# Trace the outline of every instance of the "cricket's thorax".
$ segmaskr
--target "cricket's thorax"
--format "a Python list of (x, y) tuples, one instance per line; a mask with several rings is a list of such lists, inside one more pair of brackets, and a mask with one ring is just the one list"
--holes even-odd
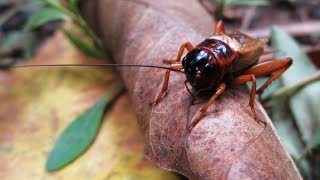
[(227, 81), (242, 72), (256, 64), (259, 58), (263, 53), (264, 42), (250, 37), (239, 32), (235, 32), (231, 33), (213, 36), (205, 40), (198, 45), (184, 57), (182, 64), (188, 81), (196, 92), (205, 91), (210, 91), (215, 88), (216, 85), (223, 81)]
[(230, 73), (230, 64), (237, 58), (237, 54), (229, 45), (224, 42), (220, 40), (210, 38), (205, 40), (198, 45), (183, 58), (182, 64), (184, 68), (187, 80), (192, 85), (194, 92), (207, 91), (211, 91), (216, 88), (215, 86), (221, 82), (226, 73)]
[(210, 37), (209, 39), (212, 39), (219, 40), (229, 45), (231, 49), (235, 52), (236, 52), (237, 56), (234, 60), (231, 66), (231, 71), (233, 72), (240, 71), (249, 67), (257, 63), (258, 60), (263, 53), (265, 44), (265, 42), (251, 37), (240, 32), (236, 31), (231, 33), (220, 35)]

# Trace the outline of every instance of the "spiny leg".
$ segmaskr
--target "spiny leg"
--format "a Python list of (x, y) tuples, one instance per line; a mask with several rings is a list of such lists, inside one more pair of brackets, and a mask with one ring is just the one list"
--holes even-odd
[(190, 89), (189, 88), (187, 84), (188, 84), (188, 80), (186, 80), (184, 81), (185, 87), (190, 94), (193, 95), (194, 95)]
[(252, 67), (248, 70), (243, 73), (246, 74), (254, 74), (256, 78), (268, 75), (272, 74), (271, 75), (267, 81), (257, 90), (257, 94), (262, 94), (265, 89), (275, 80), (280, 77), (282, 73), (283, 73), (290, 67), (292, 63), (292, 59), (289, 57), (278, 60), (272, 60), (262, 63), (256, 65)]
[(260, 120), (257, 115), (254, 105), (254, 103), (256, 92), (256, 79), (254, 74), (245, 74), (247, 75), (242, 75), (235, 78), (232, 82), (234, 84), (244, 84), (250, 81), (252, 82), (251, 92), (250, 96), (249, 105), (253, 114), (254, 118), (258, 123), (261, 122), (266, 126), (268, 124), (265, 122)]
[(185, 87), (191, 96), (192, 96), (191, 105), (194, 105), (195, 103), (196, 97), (195, 93), (192, 92), (189, 88), (187, 84), (188, 84), (188, 80), (185, 80), (184, 85), (185, 83)]
[(189, 132), (191, 132), (191, 131), (196, 124), (204, 117), (207, 111), (207, 110), (210, 106), (215, 100), (218, 97), (224, 92), (226, 85), (226, 84), (222, 82), (218, 87), (216, 91), (206, 104), (203, 105), (197, 112), (193, 117), (191, 121), (191, 123), (188, 128)]
[[(163, 81), (162, 88), (160, 92), (156, 97), (153, 103), (151, 104), (154, 105), (158, 104), (161, 100), (161, 99), (165, 93), (168, 87), (168, 86), (170, 75), (171, 70), (166, 70), (165, 75), (165, 77)], [(179, 70), (183, 69), (182, 64), (173, 64), (169, 66), (171, 67), (170, 68)]]
[(225, 28), (223, 24), (222, 20), (221, 20), (217, 22), (215, 26), (215, 29), (213, 35), (218, 35), (225, 34), (226, 33)]
[[(292, 63), (292, 59), (288, 57), (278, 60), (272, 60), (262, 63), (256, 65), (244, 72), (244, 75), (239, 76), (234, 79), (233, 82), (235, 84), (243, 84), (249, 81), (253, 81), (253, 86), (251, 92), (250, 101), (249, 105), (250, 105), (252, 110), (255, 117), (257, 117), (255, 111), (253, 104), (254, 102), (254, 98), (255, 94), (257, 94), (261, 95), (266, 88), (275, 80), (280, 77), (280, 75), (288, 69)], [(260, 77), (270, 75), (271, 73), (271, 75), (267, 81), (257, 90), (256, 89), (255, 80), (252, 76), (256, 77)], [(267, 123), (265, 122), (260, 121), (261, 122), (265, 124)], [(255, 119), (259, 121), (259, 119)]]
[[(164, 60), (163, 62), (168, 64), (172, 64), (169, 66), (174, 69), (179, 69), (177, 70), (183, 69), (182, 64), (177, 62), (180, 62), (181, 60), (182, 54), (183, 56), (184, 49), (186, 49), (189, 51), (190, 51), (195, 48), (193, 46), (190, 42), (186, 42), (181, 45), (178, 52), (177, 58), (173, 60)], [(156, 97), (152, 105), (154, 105), (158, 104), (161, 100), (161, 99), (165, 93), (167, 89), (169, 81), (170, 74), (170, 70), (166, 70), (165, 75), (165, 79), (164, 77), (162, 88), (160, 92)], [(176, 63), (178, 64), (173, 64)]]
[(168, 64), (172, 64), (177, 63), (181, 61), (181, 58), (185, 49), (187, 49), (187, 51), (190, 51), (194, 49), (193, 45), (189, 42), (186, 42), (182, 44), (179, 49), (176, 59), (168, 60), (163, 60), (164, 63)]

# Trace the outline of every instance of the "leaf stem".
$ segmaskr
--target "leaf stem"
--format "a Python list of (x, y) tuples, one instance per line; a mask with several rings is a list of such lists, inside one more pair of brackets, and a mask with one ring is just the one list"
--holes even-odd
[(319, 80), (320, 80), (320, 71), (317, 71), (317, 72), (313, 74), (307, 78), (295, 84), (288, 86), (286, 86), (277, 90), (271, 95), (267, 97), (262, 101), (267, 102), (268, 102), (273, 99), (282, 97), (288, 95), (292, 96), (294, 94), (306, 86), (311, 84)]
[(42, 0), (50, 6), (56, 9), (70, 17), (72, 21), (84, 31), (84, 33), (92, 39), (93, 43), (99, 51), (103, 53), (105, 57), (110, 56), (110, 53), (106, 53), (106, 49), (103, 44), (102, 42), (91, 29), (88, 25), (79, 14), (77, 14), (74, 10), (66, 8), (63, 6), (51, 0)]

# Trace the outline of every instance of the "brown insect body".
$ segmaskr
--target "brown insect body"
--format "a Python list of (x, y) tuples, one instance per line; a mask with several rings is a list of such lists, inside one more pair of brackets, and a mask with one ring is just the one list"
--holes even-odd
[[(255, 39), (238, 31), (235, 31), (227, 34), (221, 20), (216, 25), (214, 34), (211, 38), (206, 39), (195, 47), (194, 48), (190, 42), (183, 43), (180, 48), (176, 59), (172, 60), (166, 60), (163, 62), (171, 64), (170, 68), (183, 71), (185, 74), (187, 79), (185, 82), (187, 90), (195, 97), (203, 96), (203, 94), (211, 96), (207, 103), (202, 106), (190, 122), (189, 131), (204, 117), (209, 107), (224, 91), (228, 84), (244, 84), (247, 82), (251, 81), (252, 85), (249, 104), (254, 117), (257, 122), (261, 122), (266, 126), (266, 122), (260, 121), (254, 107), (255, 94), (261, 94), (271, 82), (277, 79), (292, 63), (292, 59), (288, 57), (278, 60), (270, 60), (266, 62), (259, 63), (259, 59), (263, 56), (265, 43), (261, 40)], [(170, 70), (166, 70), (165, 76), (161, 91), (155, 99), (154, 104), (159, 103), (167, 90), (170, 74)], [(269, 79), (258, 89), (256, 89), (256, 77), (268, 76), (266, 75), (270, 75)], [(185, 48), (189, 51), (181, 61), (181, 59)], [(187, 83), (189, 83), (192, 87), (192, 91), (189, 90)]]
[[(183, 68), (186, 75), (187, 80), (193, 88), (193, 92), (198, 95), (202, 92), (213, 92), (222, 81), (229, 84), (233, 78), (239, 75), (257, 63), (259, 58), (263, 53), (263, 49), (264, 43), (239, 32), (214, 36), (213, 36), (203, 41), (192, 50), (186, 54), (182, 61)], [(248, 53), (244, 52), (248, 49), (254, 47), (256, 49)], [(251, 47), (247, 46), (251, 44)]]

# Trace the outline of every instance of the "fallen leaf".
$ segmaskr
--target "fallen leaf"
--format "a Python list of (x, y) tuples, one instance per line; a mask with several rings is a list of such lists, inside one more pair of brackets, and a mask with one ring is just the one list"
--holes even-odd
[[(249, 99), (248, 90), (243, 86), (230, 87), (210, 108), (207, 115), (197, 125), (189, 135), (186, 130), (191, 118), (202, 103), (191, 106), (191, 98), (184, 86), (185, 75), (178, 73), (171, 73), (168, 93), (158, 105), (151, 107), (150, 104), (160, 89), (164, 74), (162, 70), (139, 68), (121, 68), (121, 73), (133, 101), (141, 126), (145, 132), (148, 157), (162, 167), (185, 175), (191, 179), (244, 179), (248, 178), (257, 179), (302, 179), (294, 163), (281, 143), (271, 122), (258, 103), (257, 108), (259, 117), (268, 122), (268, 126), (264, 128), (258, 124), (253, 118), (250, 110), (247, 106)], [(96, 12), (98, 19), (99, 29), (106, 45), (110, 48), (117, 63), (160, 65), (163, 59), (171, 59), (175, 57), (181, 44), (188, 41), (195, 45), (201, 42), (206, 37), (199, 33), (212, 34), (212, 23), (209, 16), (196, 1), (160, 1), (148, 0), (126, 1), (111, 1), (98, 0), (94, 1), (84, 1), (84, 6), (93, 7), (92, 11), (86, 10), (88, 19), (92, 19), (92, 12)]]

